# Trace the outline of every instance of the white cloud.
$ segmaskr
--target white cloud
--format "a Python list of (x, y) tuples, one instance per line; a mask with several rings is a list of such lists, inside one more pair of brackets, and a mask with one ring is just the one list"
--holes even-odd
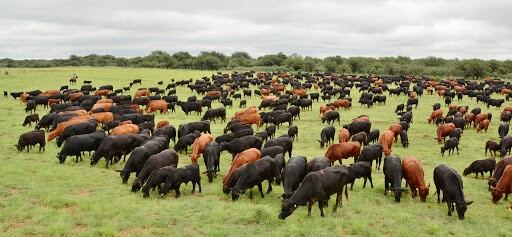
[(453, 58), (494, 58), (501, 59), (512, 58), (512, 22), (507, 18), (512, 6), (512, 1), (504, 0), (479, 1), (441, 0), (338, 1), (334, 0), (298, 1), (289, 0), (279, 1), (235, 1), (231, 0), (217, 1), (75, 1), (57, 0), (49, 1), (25, 0), (25, 1), (0, 1), (0, 57), (20, 58), (65, 58), (72, 54), (85, 55), (90, 53), (111, 54), (118, 56), (141, 56), (158, 49), (173, 52), (183, 50), (196, 54), (204, 50), (217, 50), (228, 54), (237, 51), (247, 51), (253, 56), (277, 52), (294, 53), (321, 57), (331, 55), (354, 56), (389, 56), (404, 55), (413, 57), (438, 56)]

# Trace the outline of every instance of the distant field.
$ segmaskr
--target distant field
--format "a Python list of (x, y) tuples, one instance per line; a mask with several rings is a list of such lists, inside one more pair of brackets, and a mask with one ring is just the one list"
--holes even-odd
[[(90, 167), (88, 154), (77, 164), (69, 156), (65, 164), (59, 166), (56, 154), (59, 150), (53, 141), (47, 144), (46, 152), (18, 152), (14, 146), (20, 134), (32, 129), (21, 125), (25, 116), (24, 107), (10, 97), (0, 99), (0, 150), (0, 235), (11, 236), (256, 236), (510, 236), (511, 230), (512, 213), (505, 208), (510, 202), (501, 200), (497, 205), (492, 204), (490, 194), (487, 190), (487, 180), (475, 179), (473, 174), (463, 178), (466, 198), (475, 202), (469, 207), (464, 221), (459, 221), (456, 216), (448, 217), (446, 204), (437, 204), (432, 174), (433, 168), (442, 162), (453, 167), (460, 173), (474, 160), (484, 158), (484, 142), (489, 139), (498, 140), (497, 130), (500, 110), (495, 108), (488, 109), (480, 103), (483, 112), (492, 112), (494, 116), (488, 133), (478, 133), (473, 129), (466, 130), (461, 140), (459, 155), (441, 157), (439, 146), (435, 140), (435, 126), (427, 124), (426, 118), (430, 113), (432, 103), (443, 101), (437, 96), (420, 96), (418, 109), (413, 109), (414, 119), (409, 132), (410, 147), (404, 150), (398, 143), (393, 146), (393, 153), (403, 158), (410, 155), (419, 158), (425, 170), (426, 181), (432, 185), (426, 204), (411, 198), (409, 191), (402, 196), (402, 203), (395, 203), (392, 195), (384, 196), (383, 173), (374, 169), (374, 189), (362, 187), (362, 180), (357, 180), (353, 191), (349, 192), (349, 200), (343, 200), (343, 207), (332, 213), (334, 202), (332, 197), (325, 218), (321, 218), (316, 204), (313, 209), (312, 216), (307, 218), (307, 207), (300, 207), (284, 221), (278, 219), (281, 203), (282, 188), (274, 184), (274, 190), (263, 199), (257, 194), (251, 202), (245, 195), (235, 202), (221, 192), (221, 178), (227, 171), (231, 157), (227, 152), (222, 153), (220, 177), (208, 184), (206, 176), (202, 176), (203, 192), (191, 194), (191, 185), (181, 188), (182, 196), (177, 200), (172, 193), (163, 199), (152, 193), (150, 199), (143, 199), (141, 193), (130, 193), (130, 185), (123, 185), (116, 170), (125, 165), (121, 162), (106, 170), (103, 158), (96, 166)], [(69, 87), (79, 88), (83, 80), (92, 80), (95, 86), (111, 84), (116, 88), (126, 86), (134, 78), (143, 78), (142, 87), (158, 86), (157, 81), (164, 80), (164, 86), (173, 78), (178, 80), (208, 76), (216, 72), (206, 71), (109, 68), (79, 68), (22, 69), (0, 69), (0, 91), (26, 91), (36, 89), (59, 89), (61, 85), (67, 85), (69, 77), (76, 72), (79, 77), (77, 85)], [(319, 107), (323, 102), (315, 102), (312, 111), (302, 111), (300, 120), (294, 121), (299, 128), (299, 139), (294, 144), (293, 155), (303, 155), (310, 159), (324, 154), (325, 150), (320, 148), (317, 140), (323, 127), (318, 116)], [(388, 96), (386, 105), (377, 105), (370, 109), (361, 106), (356, 102), (350, 111), (340, 111), (342, 119), (341, 126), (360, 114), (369, 114), (373, 127), (383, 131), (398, 119), (393, 112), (396, 105), (406, 101), (406, 96), (394, 97)], [(176, 113), (157, 115), (156, 121), (166, 119), (176, 127), (181, 123), (200, 120), (198, 115), (187, 116), (178, 108)], [(183, 100), (192, 93), (186, 87), (178, 87), (178, 97)], [(221, 135), (224, 124), (212, 123), (213, 136)], [(459, 105), (477, 106), (476, 101), (465, 98)], [(237, 100), (232, 108), (228, 109), (228, 117), (239, 111)], [(180, 158), (180, 166), (190, 163), (189, 157), (182, 154)], [(259, 98), (248, 99), (248, 106), (259, 104)], [(287, 133), (288, 126), (283, 125), (276, 135)], [(357, 101), (360, 92), (353, 88), (352, 97)], [(201, 171), (206, 170), (201, 157), (199, 164)], [(37, 113), (41, 116), (47, 112), (39, 107)], [(215, 101), (213, 108), (223, 106)], [(132, 174), (129, 184), (134, 180)], [(352, 159), (343, 163), (352, 163)]]

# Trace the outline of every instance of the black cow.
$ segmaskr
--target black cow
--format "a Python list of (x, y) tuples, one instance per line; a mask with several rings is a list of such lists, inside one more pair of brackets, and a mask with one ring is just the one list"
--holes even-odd
[(167, 137), (169, 139), (173, 140), (173, 142), (175, 142), (176, 136), (176, 130), (174, 126), (170, 125), (166, 125), (155, 130), (152, 135), (153, 135), (153, 137), (157, 136), (161, 136), (163, 135)]
[(402, 102), (402, 104), (397, 105), (395, 111), (395, 113), (403, 112), (404, 108), (405, 110), (405, 106)]
[(282, 172), (282, 180), (284, 192), (282, 195), (283, 201), (291, 197), (293, 193), (299, 186), (301, 182), (307, 173), (307, 162), (306, 157), (298, 156), (299, 157), (294, 157), (288, 160), (288, 161)]
[[(272, 190), (271, 182), (275, 180), (277, 184), (280, 184), (281, 178), (281, 174), (278, 166), (273, 158), (267, 156), (248, 164), (245, 170), (240, 176), (237, 182), (231, 191), (232, 198), (233, 202), (239, 198), (240, 194), (245, 193), (245, 189), (250, 189), (255, 186), (257, 186), (262, 198), (264, 198), (262, 187), (262, 182), (267, 179), (268, 185), (267, 194), (271, 192)], [(251, 190), (249, 197), (252, 200), (252, 192)]]
[(172, 165), (177, 166), (178, 164), (178, 156), (177, 152), (172, 149), (167, 149), (149, 157), (145, 163), (139, 174), (132, 184), (131, 191), (133, 192), (137, 192), (147, 180), (152, 172), (166, 166)]
[(300, 111), (301, 111), (299, 107), (295, 106), (290, 106), (287, 110), (287, 112), (291, 114), (293, 119), (295, 119), (297, 116), (300, 120)]
[(307, 163), (307, 173), (321, 170), (331, 166), (331, 162), (330, 161), (327, 157), (323, 156), (321, 157), (319, 157), (315, 158)]
[[(311, 216), (311, 208), (315, 201), (319, 201), (319, 207), (322, 217), (324, 217), (323, 207), (327, 205), (329, 197), (336, 192), (336, 202), (333, 209), (334, 213), (337, 209), (337, 208), (342, 202), (342, 196), (343, 188), (347, 183), (349, 172), (347, 168), (342, 166), (336, 165), (336, 166), (313, 172), (307, 174), (298, 188), (289, 199), (285, 200), (281, 209), (279, 216), (280, 219), (284, 219), (293, 213), (294, 210), (300, 205), (308, 205), (308, 216)], [(347, 192), (345, 192), (346, 197), (348, 198)]]
[(407, 106), (410, 106), (415, 105), (415, 108), (417, 108), (418, 104), (418, 99), (416, 98), (408, 98), (407, 103), (406, 102)]
[(266, 133), (267, 131), (268, 137), (269, 138), (271, 139), (275, 137), (276, 127), (275, 125), (271, 125), (265, 128)]
[(291, 126), (293, 122), (293, 117), (291, 113), (285, 112), (287, 113), (282, 113), (277, 115), (277, 116), (272, 119), (273, 124), (277, 126), (278, 130), (280, 126), (283, 123), (287, 122), (289, 127), (290, 126)]
[(336, 130), (334, 126), (329, 126), (324, 128), (323, 128), (321, 132), (321, 138), (319, 141), (321, 149), (322, 148), (326, 145), (332, 144), (334, 142), (335, 134)]
[(405, 122), (409, 124), (410, 123), (412, 123), (413, 117), (413, 116), (412, 112), (408, 111), (410, 112), (407, 112), (403, 114), (402, 115), (399, 119), (399, 121), (401, 121)]
[(230, 153), (231, 153), (233, 158), (239, 153), (240, 153), (250, 148), (254, 148), (261, 149), (263, 142), (263, 140), (259, 137), (252, 135), (248, 135), (250, 136), (246, 136), (234, 139), (234, 141), (221, 143), (220, 149), (222, 153), (222, 151), (226, 150)]
[(124, 155), (128, 154), (146, 140), (149, 139), (149, 135), (141, 134), (125, 134), (121, 135), (112, 135), (105, 137), (102, 141), (100, 145), (91, 158), (91, 165), (95, 165), (103, 156), (106, 160), (106, 168), (108, 168), (109, 163), (113, 165), (114, 157), (118, 160)]
[(506, 137), (502, 138), (499, 144), (500, 146), (500, 153), (502, 157), (506, 155), (508, 153), (509, 155), (512, 147), (512, 137), (510, 136), (504, 136)]
[(173, 175), (176, 170), (176, 166), (174, 165), (170, 165), (158, 169), (153, 171), (146, 182), (143, 186), (141, 190), (143, 192), (143, 196), (144, 198), (148, 198), (149, 197), (149, 193), (151, 189), (156, 189), (154, 188), (159, 187), (160, 190), (161, 185), (164, 183), (168, 176)]
[(217, 178), (217, 171), (220, 171), (220, 146), (218, 142), (212, 141), (206, 145), (203, 155), (204, 157), (205, 166), (207, 169), (207, 174), (208, 180), (211, 184), (213, 182), (213, 178)]
[(187, 115), (192, 112), (196, 112), (198, 114), (202, 113), (202, 105), (200, 102), (196, 101), (190, 102), (185, 102), (179, 101), (178, 100), (177, 105), (181, 107), (182, 111)]
[(375, 129), (371, 131), (368, 135), (367, 140), (365, 144), (366, 145), (367, 145), (371, 142), (375, 143), (378, 142), (379, 136), (380, 138), (380, 133), (379, 129)]
[(472, 173), (475, 173), (477, 178), (479, 173), (481, 174), (483, 180), (484, 176), (484, 173), (489, 172), (490, 172), (490, 177), (491, 177), (496, 165), (496, 161), (493, 157), (488, 159), (478, 160), (473, 161), (466, 169), (464, 169), (463, 175), (466, 176)]
[[(39, 121), (39, 115), (37, 114), (30, 114), (32, 115), (27, 115), (25, 118), (23, 123), (22, 126), (26, 126), (27, 125), (31, 126), (32, 122), (38, 123)], [(37, 127), (36, 129), (38, 129)]]
[(367, 138), (367, 134), (363, 132), (359, 132), (361, 133), (354, 134), (351, 138), (351, 141), (356, 141), (360, 143), (362, 146), (365, 142), (366, 143)]
[(264, 148), (276, 146), (280, 146), (283, 147), (283, 156), (287, 151), (290, 159), (291, 158), (291, 154), (293, 150), (293, 141), (287, 136), (283, 137), (283, 136), (276, 138), (266, 142), (264, 146)]
[(284, 154), (284, 148), (280, 146), (273, 146), (271, 147), (266, 147), (261, 149), (261, 157), (269, 156), (271, 157), (275, 157), (279, 154)]
[(105, 137), (105, 133), (102, 131), (88, 134), (76, 135), (72, 136), (67, 139), (63, 147), (59, 153), (57, 153), (57, 157), (59, 160), (60, 164), (63, 164), (68, 156), (75, 156), (76, 158), (75, 162), (78, 162), (78, 159), (82, 160), (82, 152), (88, 151), (89, 152), (94, 151), (98, 148)]
[(136, 173), (136, 176), (138, 176), (147, 160), (148, 160), (150, 156), (160, 153), (163, 150), (168, 148), (167, 140), (163, 137), (157, 137), (149, 140), (140, 146), (135, 148), (130, 154), (130, 156), (125, 164), (124, 169), (115, 171), (119, 172), (122, 179), (122, 183), (127, 183), (128, 180), (131, 173), (134, 172)]
[(298, 127), (296, 126), (290, 126), (288, 130), (288, 135), (292, 140), (293, 141), (294, 141), (296, 137), (298, 142)]
[(350, 189), (352, 190), (356, 179), (360, 178), (364, 178), (363, 188), (365, 188), (367, 181), (368, 180), (369, 180), (372, 188), (373, 188), (373, 184), (371, 174), (372, 172), (371, 163), (363, 161), (362, 162), (358, 162), (351, 164), (348, 168), (349, 174), (347, 182), (352, 184), (351, 185)]
[(73, 124), (65, 128), (63, 132), (57, 137), (57, 142), (56, 142), (58, 147), (61, 147), (62, 143), (68, 138), (75, 135), (87, 134), (92, 133), (96, 131), (97, 123), (95, 120), (90, 120), (87, 122), (80, 123), (76, 124)]
[(343, 128), (349, 130), (350, 136), (352, 136), (360, 132), (364, 132), (367, 134), (370, 132), (371, 128), (371, 122), (369, 121), (355, 121), (351, 123), (343, 125)]
[(459, 117), (452, 119), (452, 123), (456, 126), (454, 127), (459, 128), (463, 131), (466, 125), (466, 120), (463, 118)]
[(30, 110), (31, 113), (35, 113), (36, 109), (36, 105), (35, 101), (31, 100), (29, 100), (26, 102), (26, 106), (25, 110), (27, 114)]
[(35, 130), (33, 131), (27, 132), (20, 135), (18, 142), (16, 146), (17, 150), (21, 152), (23, 149), (27, 148), (27, 153), (30, 150), (31, 146), (36, 146), (34, 145), (39, 144), (39, 151), (45, 151), (46, 140), (45, 139), (45, 132), (42, 130)]
[(52, 112), (54, 113), (49, 113), (43, 116), (35, 127), (35, 129), (39, 129), (43, 128), (47, 130), (49, 129), (52, 124), (54, 119), (58, 116), (58, 113)]
[(509, 124), (507, 123), (501, 123), (498, 130), (499, 137), (502, 138), (506, 136), (507, 136), (507, 135), (509, 131)]
[(232, 174), (223, 186), (223, 193), (225, 194), (229, 194), (234, 186), (235, 186), (242, 173), (244, 173), (245, 170), (248, 165), (246, 164), (243, 165), (233, 171)]
[(175, 190), (177, 199), (180, 195), (180, 188), (181, 184), (191, 182), (193, 188), (191, 193), (195, 193), (195, 188), (197, 183), (200, 192), (202, 191), (201, 186), (200, 179), (201, 181), (199, 166), (196, 164), (191, 164), (184, 167), (178, 168), (173, 174), (168, 176), (164, 184), (160, 190), (160, 194), (161, 198), (171, 190)]
[(201, 135), (200, 132), (196, 131), (193, 132), (182, 137), (180, 137), (174, 146), (175, 151), (178, 152), (185, 151), (185, 153), (186, 155), (188, 151), (188, 147), (192, 145), (194, 143), (195, 139), (199, 137)]
[(207, 133), (211, 133), (210, 129), (210, 125), (209, 121), (201, 121), (197, 122), (193, 122), (179, 125), (178, 132), (178, 138), (180, 138), (195, 131)]
[(453, 169), (443, 164), (441, 164), (434, 169), (433, 177), (436, 188), (437, 198), (437, 202), (440, 203), (440, 195), (442, 190), (443, 196), (442, 200), (447, 203), (448, 209), (448, 216), (451, 216), (451, 214), (454, 209), (454, 203), (455, 205), (459, 220), (464, 220), (464, 215), (467, 209), (467, 206), (472, 204), (472, 201), (466, 201), (464, 196), (463, 187), (463, 182), (459, 174)]
[(406, 130), (402, 130), (400, 134), (400, 137), (401, 143), (404, 148), (407, 148), (409, 145), (408, 134)]
[(215, 121), (218, 119), (220, 119), (222, 123), (223, 122), (226, 120), (226, 112), (225, 108), (219, 108), (215, 109), (210, 109), (206, 111), (201, 120), (211, 120)]
[(446, 141), (445, 144), (441, 148), (441, 152), (442, 156), (444, 156), (444, 152), (448, 150), (448, 155), (451, 155), (455, 148), (457, 151), (457, 155), (459, 155), (459, 150), (458, 146), (459, 144), (459, 140), (457, 137), (453, 137)]
[(338, 111), (329, 111), (325, 113), (324, 113), (321, 118), (322, 124), (326, 122), (328, 124), (335, 123), (333, 122), (338, 121), (338, 124), (340, 124), (340, 115)]
[(385, 189), (384, 194), (386, 195), (389, 190), (393, 191), (395, 196), (395, 202), (400, 202), (401, 194), (401, 188), (402, 172), (401, 161), (399, 157), (392, 155), (385, 157), (384, 162), (383, 169), (385, 177), (385, 181), (384, 183)]
[(498, 108), (502, 107), (500, 106), (506, 101), (503, 99), (495, 99), (489, 98), (487, 101), (487, 108), (491, 107), (489, 106), (494, 106)]

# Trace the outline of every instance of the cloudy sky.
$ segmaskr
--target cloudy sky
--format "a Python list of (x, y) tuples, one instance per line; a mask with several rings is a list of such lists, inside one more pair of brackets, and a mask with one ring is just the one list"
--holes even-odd
[(173, 52), (184, 50), (195, 54), (207, 50), (221, 51), (227, 54), (237, 51), (248, 51), (252, 56), (280, 52), (322, 57), (331, 55), (354, 56), (392, 56), (403, 55), (413, 57), (436, 56), (451, 58), (485, 58), (512, 59), (512, 1), (508, 0), (373, 0), (344, 1), (340, 0), (265, 0), (251, 1), (237, 0), (215, 1), (181, 1), (167, 0), (157, 1), (99, 0), (89, 1), (59, 0), (0, 0), (0, 58), (67, 58), (70, 54), (85, 55), (92, 53), (131, 57), (147, 55), (150, 51), (158, 49)]

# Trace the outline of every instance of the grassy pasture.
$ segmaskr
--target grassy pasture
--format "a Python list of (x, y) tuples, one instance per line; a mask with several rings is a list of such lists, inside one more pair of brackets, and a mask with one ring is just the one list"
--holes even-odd
[[(497, 139), (500, 109), (488, 109), (481, 105), (483, 112), (492, 112), (494, 116), (488, 133), (478, 133), (473, 129), (466, 130), (461, 140), (459, 155), (441, 157), (439, 146), (435, 140), (435, 126), (427, 124), (426, 118), (430, 113), (432, 103), (443, 101), (440, 97), (423, 95), (420, 99), (418, 108), (413, 110), (414, 119), (409, 132), (410, 147), (405, 149), (398, 144), (393, 145), (393, 153), (403, 158), (409, 155), (419, 158), (425, 170), (426, 181), (432, 185), (426, 204), (411, 198), (409, 191), (402, 196), (401, 204), (395, 203), (392, 195), (383, 196), (383, 172), (374, 170), (374, 188), (362, 189), (362, 180), (357, 181), (352, 192), (337, 213), (332, 213), (333, 197), (324, 219), (320, 217), (316, 204), (309, 219), (306, 207), (300, 207), (283, 222), (277, 218), (280, 209), (282, 188), (274, 185), (274, 190), (263, 199), (257, 194), (251, 202), (245, 195), (235, 202), (221, 192), (221, 177), (225, 174), (231, 157), (226, 151), (221, 155), (221, 175), (211, 184), (203, 174), (203, 193), (190, 194), (191, 186), (181, 186), (182, 196), (177, 200), (172, 193), (163, 199), (152, 193), (150, 199), (143, 199), (141, 193), (131, 193), (129, 185), (123, 185), (115, 170), (124, 166), (122, 162), (106, 170), (103, 158), (95, 167), (90, 167), (87, 154), (82, 162), (76, 163), (70, 156), (64, 165), (59, 165), (55, 154), (59, 151), (54, 141), (47, 144), (46, 152), (17, 152), (14, 146), (20, 134), (32, 129), (21, 125), (25, 115), (22, 104), (10, 98), (0, 98), (0, 150), (0, 235), (9, 236), (269, 236), (489, 236), (510, 236), (512, 213), (505, 209), (509, 202), (501, 200), (497, 205), (492, 204), (490, 194), (487, 190), (487, 180), (477, 179), (472, 175), (463, 178), (466, 198), (475, 202), (469, 207), (464, 221), (459, 221), (456, 216), (446, 217), (447, 206), (436, 202), (432, 171), (439, 163), (446, 163), (462, 173), (463, 169), (474, 160), (484, 158), (484, 144), (487, 139)], [(57, 89), (62, 85), (67, 85), (69, 77), (76, 72), (80, 78), (75, 88), (80, 87), (82, 80), (92, 80), (95, 86), (113, 84), (115, 88), (126, 86), (133, 78), (143, 78), (143, 87), (157, 86), (157, 81), (164, 80), (164, 87), (171, 78), (184, 79), (209, 76), (214, 72), (204, 71), (109, 68), (79, 68), (22, 69), (0, 69), (0, 90), (15, 91), (38, 89)], [(302, 111), (300, 120), (294, 121), (299, 128), (299, 140), (294, 143), (293, 155), (304, 155), (309, 159), (322, 155), (326, 150), (320, 148), (317, 140), (323, 127), (318, 116), (318, 109), (322, 102), (314, 103), (313, 111)], [(373, 127), (383, 131), (397, 120), (393, 112), (396, 105), (406, 101), (406, 97), (388, 97), (386, 105), (377, 105), (370, 109), (355, 103), (350, 111), (340, 111), (343, 124), (360, 114), (370, 115)], [(198, 115), (187, 116), (178, 108), (177, 112), (164, 115), (158, 114), (156, 121), (165, 119), (177, 127), (180, 123), (200, 120)], [(179, 87), (177, 93), (181, 100), (192, 94), (187, 88)], [(213, 136), (222, 134), (223, 124), (212, 123)], [(459, 105), (477, 106), (476, 101), (465, 98)], [(191, 162), (187, 155), (180, 154), (180, 166)], [(228, 111), (228, 117), (238, 111), (238, 100)], [(259, 98), (248, 99), (248, 106), (259, 104)], [(275, 135), (287, 133), (286, 124)], [(353, 88), (352, 97), (357, 100), (359, 93)], [(48, 111), (38, 108), (37, 113), (41, 116)], [(202, 172), (205, 168), (201, 157), (200, 164)], [(215, 102), (213, 108), (220, 107), (221, 103)], [(5, 75), (2, 70), (8, 70), (9, 74)], [(135, 179), (132, 174), (129, 183)]]

